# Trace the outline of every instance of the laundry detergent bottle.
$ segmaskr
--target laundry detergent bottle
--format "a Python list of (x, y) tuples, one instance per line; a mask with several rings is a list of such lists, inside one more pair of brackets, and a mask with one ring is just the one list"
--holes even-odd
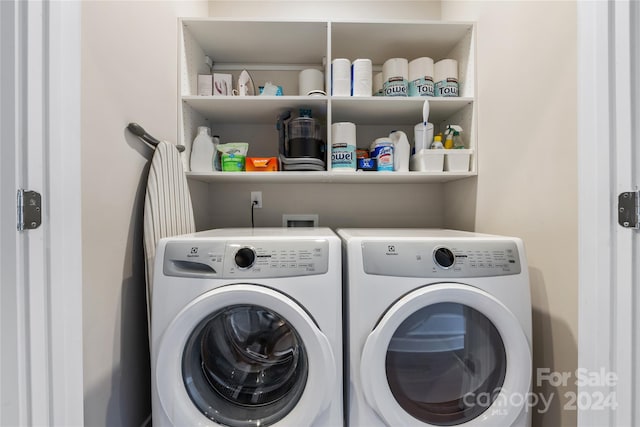
[(192, 144), (190, 159), (190, 169), (194, 172), (210, 172), (214, 170), (214, 154), (216, 153), (216, 149), (212, 136), (211, 138), (210, 128), (206, 126), (199, 126), (197, 135)]
[(389, 136), (390, 139), (393, 144), (394, 152), (394, 171), (405, 172), (409, 172), (409, 165), (410, 153), (411, 149), (408, 140), (407, 135), (402, 131), (392, 131)]

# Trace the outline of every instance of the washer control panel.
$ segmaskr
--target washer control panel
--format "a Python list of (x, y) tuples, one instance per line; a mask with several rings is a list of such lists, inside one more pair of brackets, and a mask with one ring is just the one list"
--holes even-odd
[(204, 278), (270, 278), (303, 276), (323, 274), (328, 271), (328, 259), (329, 241), (320, 239), (313, 240), (221, 242), (204, 240), (182, 241), (171, 241), (166, 244), (163, 271), (166, 276)]
[(475, 240), (456, 240), (436, 242), (398, 241), (363, 241), (362, 246), (364, 271), (369, 274), (404, 277), (443, 278), (489, 277), (519, 274), (522, 270), (517, 246), (515, 241)]

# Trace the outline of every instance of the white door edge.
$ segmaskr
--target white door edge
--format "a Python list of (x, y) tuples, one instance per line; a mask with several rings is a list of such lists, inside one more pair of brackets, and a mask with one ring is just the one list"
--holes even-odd
[(49, 200), (49, 288), (50, 321), (49, 328), (51, 351), (51, 425), (84, 425), (83, 354), (82, 246), (81, 173), (81, 2), (76, 0), (68, 1), (49, 0), (47, 4), (48, 18), (48, 52), (47, 85), (49, 94), (48, 117), (48, 184), (46, 196)]
[[(638, 306), (634, 291), (637, 286), (637, 254), (633, 250), (638, 231), (623, 228), (617, 224), (617, 194), (639, 188), (635, 171), (638, 159), (634, 157), (634, 142), (632, 107), (638, 105), (638, 92), (631, 92), (639, 78), (630, 75), (633, 67), (637, 67), (638, 58), (633, 58), (633, 50), (639, 41), (631, 38), (639, 22), (637, 7), (627, 0), (613, 2), (583, 1), (577, 2), (578, 20), (578, 169), (579, 177), (578, 225), (579, 294), (578, 370), (601, 380), (599, 385), (576, 380), (576, 372), (569, 372), (577, 388), (576, 403), (569, 410), (578, 410), (578, 425), (588, 427), (637, 424), (636, 411), (638, 400), (637, 362), (633, 358), (638, 346), (633, 325)], [(617, 379), (608, 381), (606, 377), (612, 375)]]
[[(82, 283), (80, 187), (80, 1), (63, 2), (48, 0), (30, 2), (8, 0), (1, 3), (3, 53), (2, 64), (2, 112), (12, 111), (9, 120), (4, 113), (1, 120), (2, 152), (0, 169), (2, 173), (2, 257), (0, 264), (2, 283), (2, 406), (0, 413), (1, 425), (52, 425), (83, 426), (82, 335)], [(17, 231), (17, 189), (38, 191), (42, 196), (42, 225), (34, 230)], [(8, 374), (12, 366), (16, 374)]]

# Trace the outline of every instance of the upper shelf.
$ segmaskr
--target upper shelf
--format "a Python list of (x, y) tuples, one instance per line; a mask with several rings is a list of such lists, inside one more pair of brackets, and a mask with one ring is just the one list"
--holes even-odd
[(280, 20), (268, 21), (247, 19), (240, 21), (230, 19), (192, 18), (182, 20), (183, 25), (202, 49), (215, 63), (268, 64), (320, 64), (328, 55), (328, 28), (331, 28), (331, 58), (368, 58), (380, 66), (388, 59), (394, 57), (404, 57), (410, 60), (420, 56), (429, 56), (435, 60), (449, 57), (460, 41), (465, 39), (473, 28), (473, 23), (408, 20), (360, 21), (322, 21), (316, 20), (296, 21)]
[[(203, 116), (212, 118), (216, 122), (222, 122), (230, 124), (250, 123), (259, 124), (273, 124), (278, 114), (286, 110), (296, 111), (300, 108), (311, 108), (317, 115), (326, 116), (329, 100), (332, 110), (332, 122), (349, 121), (363, 125), (386, 123), (394, 123), (398, 125), (412, 125), (422, 120), (422, 108), (425, 98), (415, 97), (336, 97), (262, 96), (241, 97), (235, 96), (187, 96), (182, 98), (184, 102)], [(430, 103), (430, 111), (429, 122), (439, 123), (473, 102), (473, 98), (428, 98)]]
[(326, 117), (327, 109), (327, 96), (308, 97), (290, 96), (187, 96), (182, 98), (185, 103), (204, 116), (212, 119), (216, 122), (223, 122), (229, 124), (244, 124), (248, 123), (259, 124), (274, 124), (278, 115), (287, 110), (295, 111), (300, 108), (311, 108), (315, 114)]
[(412, 125), (422, 121), (422, 112), (425, 99), (429, 100), (430, 111), (429, 122), (434, 123), (439, 123), (445, 120), (456, 112), (473, 103), (473, 98), (399, 97), (368, 97), (364, 98), (348, 97), (334, 97), (331, 101), (333, 122), (342, 121), (347, 121), (363, 125), (373, 125), (383, 123), (394, 123), (398, 125)]
[(460, 41), (464, 39), (473, 30), (473, 24), (467, 23), (430, 22), (426, 25), (425, 21), (398, 21), (389, 20), (382, 22), (331, 22), (332, 58), (370, 58), (373, 64), (381, 65), (388, 59), (394, 57), (403, 57), (410, 60), (420, 56), (428, 56), (436, 61), (450, 56)]

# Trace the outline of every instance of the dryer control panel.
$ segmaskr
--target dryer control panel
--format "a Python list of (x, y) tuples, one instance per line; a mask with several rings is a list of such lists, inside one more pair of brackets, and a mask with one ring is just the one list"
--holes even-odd
[(202, 278), (238, 279), (279, 278), (323, 274), (328, 271), (329, 255), (329, 241), (320, 239), (312, 240), (278, 241), (253, 241), (231, 242), (203, 240), (183, 241), (171, 241), (166, 244), (164, 258), (163, 273), (168, 276)]
[(363, 264), (365, 273), (377, 275), (404, 277), (443, 278), (461, 278), (501, 276), (519, 274), (522, 270), (517, 245), (512, 241), (478, 240), (474, 239), (436, 242), (400, 241), (366, 241), (362, 242)]

